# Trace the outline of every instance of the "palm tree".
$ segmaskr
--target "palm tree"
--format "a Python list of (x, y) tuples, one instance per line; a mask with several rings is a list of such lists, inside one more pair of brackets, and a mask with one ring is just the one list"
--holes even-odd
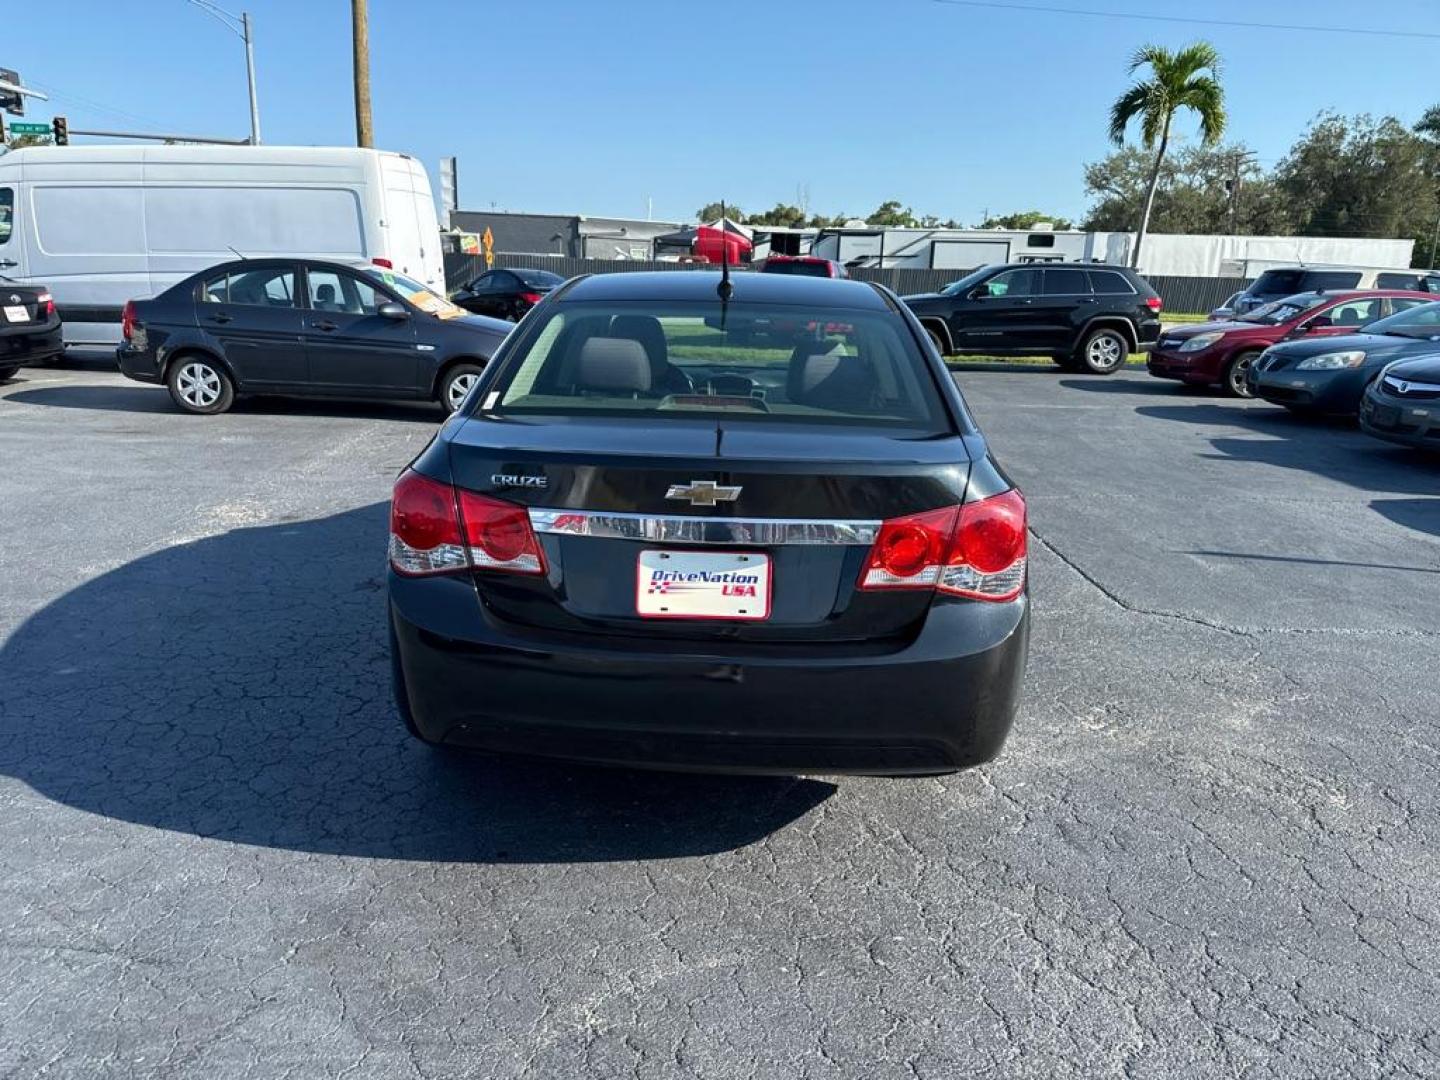
[(1207, 42), (1199, 42), (1174, 52), (1156, 45), (1145, 45), (1134, 54), (1129, 67), (1130, 75), (1148, 64), (1152, 77), (1136, 83), (1116, 100), (1111, 109), (1110, 136), (1117, 147), (1123, 145), (1126, 129), (1133, 118), (1140, 117), (1142, 144), (1148, 150), (1155, 150), (1155, 162), (1150, 175), (1131, 265), (1138, 268), (1141, 247), (1147, 232), (1173, 121), (1178, 111), (1185, 107), (1198, 113), (1204, 145), (1214, 145), (1223, 134), (1227, 120), (1222, 87), (1219, 82), (1220, 61), (1216, 49)]

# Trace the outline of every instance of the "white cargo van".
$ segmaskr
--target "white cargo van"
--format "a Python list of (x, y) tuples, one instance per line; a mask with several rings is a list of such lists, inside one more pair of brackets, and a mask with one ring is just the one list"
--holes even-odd
[(62, 317), (66, 344), (112, 344), (119, 341), (124, 301), (151, 297), (187, 275), (240, 254), (249, 257), (301, 256), (367, 259), (409, 275), (444, 294), (444, 270), (434, 201), (424, 166), (406, 155), (361, 148), (173, 146), (79, 146), (27, 148), (0, 155), (0, 271), (19, 281), (48, 284)]

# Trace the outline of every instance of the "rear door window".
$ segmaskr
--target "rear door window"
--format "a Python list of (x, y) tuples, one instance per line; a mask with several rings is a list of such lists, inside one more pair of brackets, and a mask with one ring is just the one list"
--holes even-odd
[(297, 308), (294, 268), (286, 267), (272, 267), (252, 270), (234, 271), (208, 279), (201, 288), (201, 302), (223, 303), (276, 308)]
[(1088, 271), (1095, 293), (1102, 295), (1133, 295), (1136, 291), (1123, 274), (1114, 271), (1096, 270)]
[(902, 321), (887, 311), (730, 304), (722, 325), (715, 305), (570, 302), (552, 310), (513, 352), (485, 411), (503, 414), (640, 416), (647, 423), (703, 417), (783, 424), (839, 422), (949, 435), (954, 429), (929, 365)]
[(1044, 295), (1051, 296), (1074, 295), (1090, 295), (1089, 280), (1084, 269), (1052, 268), (1044, 270), (1043, 285)]

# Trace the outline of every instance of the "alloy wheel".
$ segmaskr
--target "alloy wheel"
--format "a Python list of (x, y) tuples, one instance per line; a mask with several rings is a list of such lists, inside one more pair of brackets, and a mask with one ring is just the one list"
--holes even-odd
[(1087, 359), (1091, 368), (1100, 371), (1108, 371), (1119, 367), (1123, 362), (1125, 355), (1125, 346), (1117, 335), (1107, 333), (1095, 336), (1087, 345)]

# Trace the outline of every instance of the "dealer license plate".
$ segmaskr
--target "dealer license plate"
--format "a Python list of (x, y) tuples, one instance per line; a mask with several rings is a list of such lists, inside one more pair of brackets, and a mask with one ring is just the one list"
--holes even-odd
[(770, 557), (757, 553), (671, 551), (651, 549), (640, 552), (637, 565), (637, 612), (642, 616), (654, 618), (748, 620), (764, 620), (770, 615), (772, 578)]
[(25, 306), (12, 306), (8, 305), (3, 308), (6, 320), (13, 323), (25, 322), (29, 321), (29, 314)]

